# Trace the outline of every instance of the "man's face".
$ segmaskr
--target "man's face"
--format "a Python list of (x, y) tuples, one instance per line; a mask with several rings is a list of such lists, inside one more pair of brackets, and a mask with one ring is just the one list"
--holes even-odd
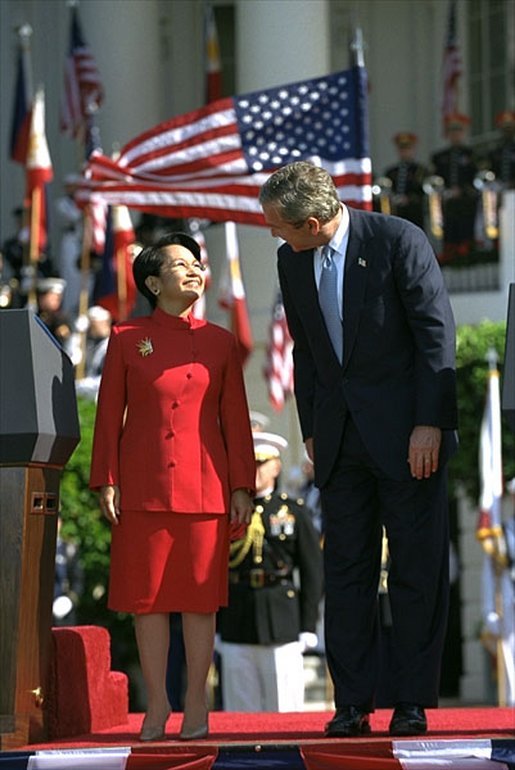
[(312, 248), (316, 245), (313, 241), (313, 236), (312, 217), (301, 223), (292, 224), (284, 220), (276, 206), (270, 203), (264, 203), (262, 207), (266, 224), (270, 229), (272, 236), (281, 238), (289, 244), (293, 251), (298, 252)]
[(257, 494), (273, 487), (278, 476), (281, 470), (281, 461), (277, 458), (271, 458), (271, 459), (256, 462), (256, 488)]

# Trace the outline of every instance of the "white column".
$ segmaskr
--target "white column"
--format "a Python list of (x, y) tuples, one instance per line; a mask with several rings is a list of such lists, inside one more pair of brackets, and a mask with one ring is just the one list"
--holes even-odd
[[(301, 80), (324, 76), (330, 72), (330, 48), (329, 3), (325, 0), (236, 0), (236, 16), (237, 94), (269, 88)], [(255, 342), (254, 352), (245, 370), (245, 377), (250, 406), (272, 417), (270, 430), (284, 435), (289, 441), (289, 449), (285, 458), (282, 477), (283, 484), (287, 481), (290, 468), (301, 463), (304, 455), (293, 398), (281, 413), (274, 413), (267, 399), (266, 384), (262, 371), (265, 360), (265, 347), (277, 288), (276, 253), (278, 244), (266, 228), (239, 226), (240, 259)], [(209, 239), (215, 242), (217, 228), (211, 228)], [(211, 305), (214, 320), (219, 320), (220, 313)]]
[(114, 143), (124, 144), (146, 129), (150, 128), (165, 117), (162, 113), (161, 66), (162, 44), (160, 33), (159, 0), (147, 0), (143, 3), (123, 0), (83, 0), (79, 6), (80, 19), (86, 39), (95, 57), (105, 90), (105, 107), (100, 109), (98, 117), (104, 152), (111, 155)]
[(267, 88), (294, 81), (326, 75), (329, 71), (330, 54), (329, 43), (329, 10), (327, 0), (238, 0), (236, 8), (236, 47), (238, 59), (237, 72), (238, 91), (243, 92)]

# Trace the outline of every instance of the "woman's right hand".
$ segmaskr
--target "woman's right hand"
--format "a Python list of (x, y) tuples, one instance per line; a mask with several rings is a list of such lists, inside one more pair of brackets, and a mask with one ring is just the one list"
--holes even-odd
[(119, 525), (120, 511), (119, 505), (120, 501), (120, 494), (119, 487), (114, 485), (101, 486), (99, 493), (99, 499), (100, 509), (102, 513), (112, 525)]

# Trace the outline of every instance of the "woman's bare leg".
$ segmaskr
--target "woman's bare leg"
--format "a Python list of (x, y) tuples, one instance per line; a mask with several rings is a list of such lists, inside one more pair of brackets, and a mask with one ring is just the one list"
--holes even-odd
[(187, 688), (185, 696), (184, 716), (182, 731), (190, 732), (205, 725), (207, 720), (206, 685), (209, 669), (212, 662), (215, 630), (215, 613), (186, 613), (182, 613), (183, 630), (187, 669)]
[(162, 726), (170, 711), (170, 707), (166, 691), (166, 676), (169, 642), (169, 617), (167, 613), (135, 614), (135, 630), (141, 667), (147, 694), (147, 708), (145, 720), (145, 727), (156, 727)]

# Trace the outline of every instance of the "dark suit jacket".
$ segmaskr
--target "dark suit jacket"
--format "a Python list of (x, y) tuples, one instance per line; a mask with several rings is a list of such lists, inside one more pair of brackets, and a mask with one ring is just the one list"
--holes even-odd
[(319, 305), (313, 267), (313, 250), (295, 253), (286, 243), (278, 251), (278, 270), (287, 320), (294, 341), (295, 391), (303, 438), (313, 437), (315, 450), (315, 483), (322, 488), (327, 482), (339, 451), (347, 413), (351, 414), (363, 441), (376, 464), (393, 479), (408, 479), (410, 475), (407, 461), (409, 436), (415, 424), (438, 426), (443, 432), (441, 463), (456, 450), (455, 331), (453, 316), (440, 269), (428, 240), (419, 228), (400, 218), (350, 209), (350, 230), (344, 277), (344, 358), (341, 366), (333, 350)]

